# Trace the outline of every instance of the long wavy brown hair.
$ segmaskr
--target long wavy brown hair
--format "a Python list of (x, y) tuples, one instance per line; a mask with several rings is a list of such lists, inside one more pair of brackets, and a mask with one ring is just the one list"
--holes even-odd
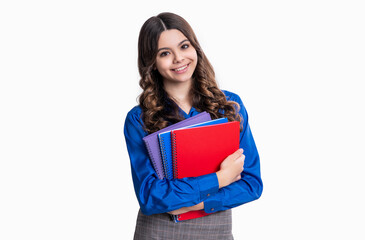
[(190, 93), (192, 99), (193, 107), (200, 112), (205, 111), (209, 113), (212, 119), (225, 117), (230, 121), (240, 121), (242, 130), (242, 118), (239, 114), (239, 104), (233, 101), (227, 101), (223, 92), (219, 89), (215, 79), (215, 74), (212, 66), (203, 51), (191, 27), (186, 20), (178, 15), (171, 13), (165, 12), (150, 18), (143, 24), (139, 34), (138, 47), (138, 63), (139, 73), (141, 78), (139, 84), (143, 91), (139, 97), (139, 103), (142, 110), (142, 118), (145, 130), (150, 133), (157, 131), (171, 124), (175, 123), (184, 119), (180, 113), (178, 105), (168, 95), (164, 89), (163, 82), (163, 78), (155, 67), (159, 37), (163, 31), (174, 29), (178, 30), (185, 35), (197, 52), (198, 59), (196, 68), (192, 76), (193, 81)]

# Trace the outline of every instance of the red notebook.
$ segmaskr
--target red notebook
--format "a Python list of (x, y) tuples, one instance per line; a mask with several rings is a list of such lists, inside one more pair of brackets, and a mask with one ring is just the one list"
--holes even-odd
[[(175, 130), (171, 131), (174, 172), (174, 178), (180, 179), (187, 177), (195, 177), (215, 172), (219, 170), (221, 162), (228, 156), (239, 149), (240, 124), (237, 120), (232, 122), (224, 123), (215, 125), (184, 129)], [(201, 217), (208, 215), (203, 209), (198, 211), (191, 211), (177, 216), (178, 221), (186, 220)]]

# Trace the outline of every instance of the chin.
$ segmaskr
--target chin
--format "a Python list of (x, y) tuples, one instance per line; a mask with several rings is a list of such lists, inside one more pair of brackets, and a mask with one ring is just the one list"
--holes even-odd
[(187, 82), (193, 79), (192, 78), (191, 76), (189, 77), (182, 78), (176, 79), (174, 80), (177, 82)]

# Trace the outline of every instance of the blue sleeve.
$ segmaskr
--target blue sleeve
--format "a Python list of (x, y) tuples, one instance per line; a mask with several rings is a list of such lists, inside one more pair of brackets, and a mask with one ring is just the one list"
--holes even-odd
[(258, 199), (261, 195), (263, 188), (260, 171), (260, 159), (248, 121), (248, 116), (245, 108), (239, 96), (234, 94), (231, 100), (240, 104), (240, 113), (243, 119), (243, 130), (240, 134), (240, 148), (244, 149), (245, 160), (244, 163), (244, 169), (241, 175), (241, 179), (227, 186), (220, 189), (217, 193), (212, 195), (204, 201), (205, 212), (209, 213), (229, 209), (254, 200)]
[(210, 174), (194, 178), (188, 178), (168, 180), (166, 179), (159, 179), (153, 167), (149, 158), (148, 153), (142, 138), (148, 134), (143, 130), (141, 120), (139, 116), (136, 112), (130, 111), (126, 118), (124, 128), (124, 134), (128, 152), (130, 159), (131, 169), (135, 193), (137, 197), (142, 212), (147, 215), (167, 212), (181, 208), (195, 205), (207, 199), (209, 195), (216, 193), (219, 188), (218, 180), (215, 172)]

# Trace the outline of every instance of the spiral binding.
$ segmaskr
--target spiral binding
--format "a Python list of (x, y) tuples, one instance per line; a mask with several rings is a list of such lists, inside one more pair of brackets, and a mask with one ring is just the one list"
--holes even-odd
[(152, 153), (150, 149), (151, 148), (148, 142), (149, 141), (145, 141), (147, 148), (147, 150), (151, 159), (152, 163), (156, 173), (157, 173), (157, 174), (159, 178), (159, 179), (163, 179), (163, 176), (160, 176), (160, 174), (157, 170), (157, 165), (156, 167), (155, 159), (153, 157)]
[(171, 139), (172, 143), (172, 150), (173, 164), (174, 178), (178, 178), (178, 173), (177, 158), (176, 141), (176, 135), (173, 131), (172, 133)]
[(176, 223), (178, 222), (176, 216), (177, 218), (177, 215), (169, 214), (172, 221)]

